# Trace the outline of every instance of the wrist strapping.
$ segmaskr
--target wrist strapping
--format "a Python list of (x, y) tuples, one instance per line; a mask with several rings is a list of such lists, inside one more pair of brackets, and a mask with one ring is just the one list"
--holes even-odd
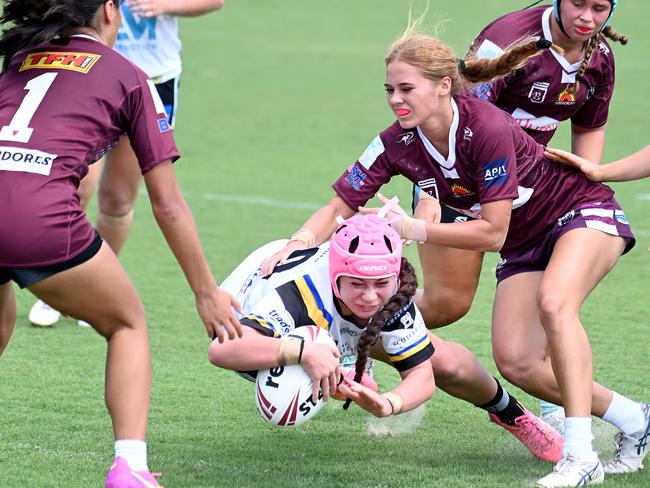
[(288, 339), (290, 340), (279, 340), (279, 345), (276, 354), (276, 361), (279, 367), (280, 366), (300, 364), (302, 354), (304, 346), (304, 340)]
[(310, 229), (302, 228), (294, 233), (291, 237), (289, 241), (295, 240), (304, 242), (308, 248), (314, 247), (315, 243), (315, 238), (314, 234)]
[(383, 394), (383, 396), (387, 399), (390, 404), (392, 408), (391, 415), (397, 415), (402, 411), (404, 404), (403, 398), (396, 392), (391, 391)]

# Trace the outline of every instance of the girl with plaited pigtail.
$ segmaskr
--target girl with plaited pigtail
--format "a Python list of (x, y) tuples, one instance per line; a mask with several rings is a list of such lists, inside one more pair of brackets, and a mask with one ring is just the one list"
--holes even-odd
[[(376, 416), (383, 417), (411, 410), (430, 398), (437, 382), (451, 395), (485, 410), (491, 420), (514, 435), (536, 456), (544, 461), (555, 462), (561, 457), (562, 439), (557, 432), (528, 411), (491, 376), (474, 355), (460, 344), (444, 341), (427, 330), (412, 297), (418, 286), (413, 268), (402, 256), (402, 241), (386, 221), (374, 215), (356, 215), (341, 223), (329, 242), (294, 252), (286, 263), (278, 265), (268, 277), (262, 274), (261, 265), (267, 257), (286, 245), (286, 240), (269, 243), (251, 254), (221, 285), (236, 295), (244, 311), (240, 320), (245, 327), (242, 340), (219, 343), (214, 340), (209, 349), (209, 360), (218, 367), (249, 372), (285, 364), (301, 363), (312, 379), (315, 396), (320, 388), (324, 398), (348, 399)], [(311, 324), (327, 329), (335, 340), (338, 348), (304, 342), (302, 350), (277, 339), (297, 328)], [(394, 366), (403, 380), (389, 392), (379, 394), (371, 378), (364, 372), (368, 355)], [(351, 357), (356, 353), (358, 357), (354, 371), (341, 366), (339, 357)], [(289, 347), (288, 361), (285, 347)]]
[[(650, 405), (631, 400), (594, 382), (591, 347), (580, 317), (580, 308), (593, 289), (635, 242), (630, 226), (611, 189), (545, 157), (544, 148), (525, 132), (511, 115), (466, 91), (467, 81), (491, 80), (503, 61), (513, 72), (547, 54), (548, 40), (520, 41), (486, 64), (484, 72), (471, 72), (476, 65), (471, 55), (460, 64), (452, 50), (438, 39), (418, 33), (418, 22), (412, 22), (386, 55), (386, 100), (397, 121), (380, 133), (332, 186), (337, 195), (309, 219), (282, 250), (271, 256), (261, 271), (272, 269), (292, 252), (323, 241), (332, 234), (335, 215), (349, 216), (369, 201), (395, 174), (404, 176), (420, 189), (413, 219), (394, 205), (388, 219), (404, 239), (418, 241), (425, 288), (416, 294), (415, 302), (426, 309), (433, 298), (441, 309), (456, 304), (458, 285), (471, 270), (472, 255), (480, 267), (483, 252), (501, 252), (492, 320), (493, 353), (497, 367), (508, 380), (534, 396), (564, 406), (567, 413), (563, 453), (553, 472), (537, 481), (539, 486), (550, 488), (601, 482), (606, 474), (637, 472), (647, 452), (647, 440), (650, 429)], [(597, 416), (617, 427), (615, 456), (603, 466), (592, 447), (591, 415)], [(425, 209), (435, 213), (436, 202), (459, 210), (452, 222), (427, 217)], [(540, 52), (527, 60), (511, 53), (526, 52), (526, 45), (536, 44)], [(441, 389), (453, 390), (443, 377), (436, 380)], [(477, 283), (473, 277), (465, 282), (473, 295)], [(454, 287), (436, 286), (451, 281)]]
[[(407, 305), (416, 292), (418, 283), (414, 268), (405, 258), (402, 257), (399, 278), (399, 287), (397, 291), (376, 314), (370, 320), (364, 332), (360, 338), (357, 347), (357, 359), (355, 365), (355, 372), (354, 381), (361, 382), (366, 366), (370, 349), (376, 342), (381, 329), (391, 320), (400, 309)], [(349, 398), (343, 406), (347, 409), (351, 401)]]

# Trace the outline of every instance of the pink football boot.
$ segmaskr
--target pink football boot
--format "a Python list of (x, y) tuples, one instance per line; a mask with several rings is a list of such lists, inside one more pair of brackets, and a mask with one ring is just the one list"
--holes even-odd
[(556, 463), (562, 459), (563, 439), (561, 435), (547, 423), (527, 410), (524, 411), (526, 412), (515, 420), (515, 426), (511, 426), (501, 422), (495, 414), (489, 413), (489, 420), (501, 426), (514, 435), (517, 439), (523, 443), (530, 452), (538, 458), (544, 461)]
[(148, 471), (136, 471), (132, 470), (126, 460), (118, 456), (115, 460), (106, 477), (105, 484), (105, 488), (164, 488), (156, 481), (155, 476), (159, 476), (159, 473), (151, 473)]

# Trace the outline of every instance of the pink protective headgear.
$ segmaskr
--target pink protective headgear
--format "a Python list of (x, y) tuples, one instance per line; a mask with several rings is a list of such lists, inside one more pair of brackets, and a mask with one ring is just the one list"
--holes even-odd
[(357, 215), (341, 223), (330, 240), (329, 261), (329, 270), (331, 285), (337, 298), (340, 298), (337, 281), (340, 276), (348, 276), (366, 279), (377, 279), (392, 276), (399, 277), (402, 253), (402, 242), (398, 233), (383, 219), (373, 214), (367, 215)]

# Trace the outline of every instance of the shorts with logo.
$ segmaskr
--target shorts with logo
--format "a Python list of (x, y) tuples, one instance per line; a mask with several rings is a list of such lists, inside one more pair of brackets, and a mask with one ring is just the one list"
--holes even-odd
[(89, 246), (80, 253), (68, 260), (63, 262), (45, 266), (38, 267), (18, 268), (4, 268), (0, 267), (0, 286), (12, 280), (16, 282), (21, 288), (26, 288), (37, 282), (63, 271), (75, 267), (88, 261), (98, 253), (101, 247), (103, 241), (99, 234), (95, 230), (95, 237)]
[(501, 282), (507, 278), (521, 273), (545, 270), (549, 262), (556, 243), (563, 235), (572, 230), (580, 228), (595, 229), (610, 235), (623, 237), (626, 245), (623, 254), (627, 253), (635, 244), (635, 239), (630, 226), (622, 209), (615, 199), (611, 199), (596, 205), (592, 203), (586, 204), (568, 212), (558, 219), (551, 231), (547, 234), (535, 245), (523, 250), (500, 254), (502, 258), (496, 269), (497, 282)]
[[(478, 220), (474, 217), (466, 215), (440, 202), (439, 201), (441, 209), (441, 218), (440, 223), (449, 223), (464, 222), (474, 220)], [(413, 214), (419, 202), (419, 196), (422, 189), (418, 186), (414, 184), (413, 186), (411, 210)]]

